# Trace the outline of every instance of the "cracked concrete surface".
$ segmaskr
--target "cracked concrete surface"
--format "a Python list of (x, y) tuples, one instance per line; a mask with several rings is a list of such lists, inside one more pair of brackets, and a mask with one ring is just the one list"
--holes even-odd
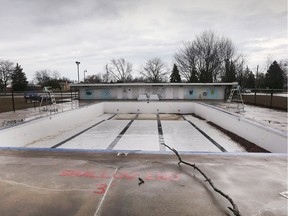
[[(4, 215), (86, 215), (174, 215), (232, 215), (228, 209), (230, 205), (228, 201), (213, 191), (201, 175), (191, 168), (184, 165), (178, 166), (176, 156), (172, 154), (129, 154), (125, 156), (117, 156), (116, 152), (110, 153), (39, 151), (15, 151), (1, 150), (0, 155), (0, 213)], [(216, 186), (231, 197), (238, 206), (242, 215), (259, 215), (283, 216), (287, 215), (287, 199), (279, 195), (280, 192), (287, 190), (287, 156), (274, 154), (202, 154), (182, 155), (183, 160), (195, 163), (211, 178)], [(145, 181), (139, 186), (139, 177)]]

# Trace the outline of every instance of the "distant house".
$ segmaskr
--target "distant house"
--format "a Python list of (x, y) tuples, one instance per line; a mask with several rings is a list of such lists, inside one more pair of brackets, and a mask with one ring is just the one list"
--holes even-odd
[(12, 90), (12, 85), (10, 84), (9, 83), (6, 87), (6, 92), (11, 92)]
[(66, 82), (60, 82), (59, 84), (62, 91), (70, 91), (70, 82), (69, 84), (66, 80)]

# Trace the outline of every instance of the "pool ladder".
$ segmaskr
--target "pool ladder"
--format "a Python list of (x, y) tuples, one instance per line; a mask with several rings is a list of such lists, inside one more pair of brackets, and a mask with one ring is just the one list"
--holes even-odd
[[(235, 87), (235, 86), (231, 88), (229, 98), (228, 96), (227, 103), (228, 103), (226, 107), (229, 108), (230, 108), (231, 103), (232, 101), (237, 102), (238, 102), (237, 104), (237, 108), (238, 112), (244, 111), (244, 104), (241, 92), (241, 88), (239, 84), (238, 86)], [(238, 100), (233, 100), (233, 98), (234, 94), (238, 95)]]
[(57, 106), (55, 97), (53, 91), (48, 88), (49, 87), (44, 87), (43, 90), (44, 94), (42, 94), (40, 105), (40, 112), (41, 110), (41, 106), (42, 108), (44, 97), (46, 101), (46, 105), (44, 109), (42, 110), (47, 111), (48, 111), (47, 106), (47, 101), (50, 97), (50, 99), (53, 107), (54, 108), (49, 110), (51, 114), (53, 112), (58, 112), (58, 108)]

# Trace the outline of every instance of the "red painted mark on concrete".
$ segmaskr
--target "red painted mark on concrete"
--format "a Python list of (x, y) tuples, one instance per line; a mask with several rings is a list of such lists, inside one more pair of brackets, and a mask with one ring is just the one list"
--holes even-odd
[(167, 172), (168, 173), (156, 173), (158, 174), (152, 173), (147, 173), (145, 177), (143, 178), (146, 180), (153, 180), (160, 181), (158, 180), (171, 181), (178, 181), (180, 180), (180, 176), (179, 174)]
[(143, 175), (138, 172), (131, 172), (133, 173), (127, 172), (118, 172), (114, 174), (110, 174), (106, 171), (101, 171), (96, 173), (95, 171), (91, 171), (71, 170), (64, 170), (58, 175), (62, 176), (79, 177), (91, 178), (98, 179), (109, 179), (111, 178), (127, 180), (133, 180), (140, 176), (145, 180), (160, 181), (179, 181), (180, 179), (180, 174), (169, 172), (147, 173)]
[[(107, 184), (99, 183), (101, 184), (96, 184), (96, 190), (92, 192), (94, 192), (96, 194), (101, 195), (105, 193), (107, 189), (108, 185)], [(109, 186), (112, 187), (116, 186), (115, 185), (115, 183), (113, 183)]]
[[(131, 180), (138, 179), (139, 176), (146, 181), (179, 181), (180, 179), (180, 174), (175, 173), (171, 172), (144, 173), (144, 174), (137, 172), (124, 172), (109, 173), (108, 171), (104, 170), (98, 172), (94, 171), (72, 170), (64, 170), (58, 175), (62, 176), (71, 177), (80, 177), (96, 179), (109, 179), (113, 177), (114, 179), (125, 180)], [(100, 184), (96, 184), (96, 190), (92, 192), (96, 193), (94, 194), (102, 195), (106, 192), (107, 188), (107, 184), (103, 183), (98, 183)], [(113, 182), (111, 186), (115, 185), (114, 184)]]
[(118, 172), (116, 173), (112, 176), (116, 179), (121, 179), (132, 180), (138, 177), (139, 175), (139, 173), (134, 173), (122, 172)]
[(107, 184), (96, 184), (97, 189), (95, 189), (97, 190), (93, 192), (100, 195), (105, 193), (107, 188)]
[(84, 177), (93, 178), (97, 178), (97, 176), (96, 176), (94, 171), (88, 171), (72, 170), (65, 170), (61, 172), (60, 175), (61, 176), (69, 176)]

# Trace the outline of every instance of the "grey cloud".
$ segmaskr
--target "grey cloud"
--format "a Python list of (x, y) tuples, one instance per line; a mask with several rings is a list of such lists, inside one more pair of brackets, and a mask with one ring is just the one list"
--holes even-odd
[(54, 24), (58, 25), (69, 23), (67, 24), (75, 23), (83, 21), (88, 21), (91, 19), (97, 19), (106, 21), (112, 19), (116, 19), (131, 8), (136, 7), (136, 1), (130, 0), (119, 1), (117, 0), (112, 0), (108, 1), (104, 0), (71, 0), (73, 1), (67, 0), (48, 0), (50, 1), (44, 0), (35, 0), (31, 10), (36, 11), (35, 22), (41, 25), (45, 24), (50, 25)]
[(0, 36), (0, 58), (9, 59), (20, 62), (30, 79), (36, 69), (46, 68), (52, 70), (57, 70), (67, 76), (74, 76), (75, 60), (81, 61), (81, 68), (86, 66), (89, 71), (102, 71), (105, 64), (109, 62), (111, 58), (123, 57), (137, 65), (144, 64), (147, 59), (154, 57), (161, 58), (169, 64), (173, 60), (173, 56), (177, 49), (181, 47), (183, 41), (193, 40), (195, 36), (204, 30), (211, 29), (232, 39), (239, 47), (240, 51), (256, 54), (268, 51), (261, 47), (247, 47), (251, 40), (266, 37), (273, 41), (286, 35), (287, 25), (287, 13), (286, 0), (280, 0), (276, 2), (265, 0), (252, 0), (248, 1), (232, 0), (221, 0), (217, 1), (207, 0), (198, 1), (188, 0), (142, 0), (138, 1), (132, 0), (18, 0), (0, 0), (0, 23), (2, 30)]

